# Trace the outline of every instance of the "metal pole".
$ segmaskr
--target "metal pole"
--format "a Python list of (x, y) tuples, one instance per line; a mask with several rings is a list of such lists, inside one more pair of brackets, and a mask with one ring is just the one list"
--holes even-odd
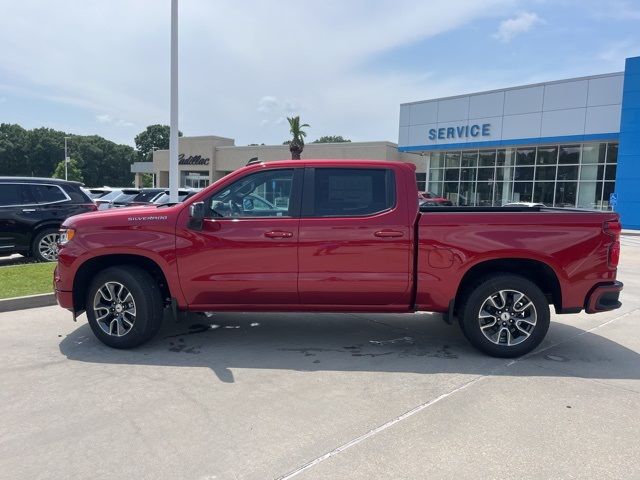
[(178, 0), (171, 0), (171, 54), (170, 97), (170, 134), (169, 169), (169, 179), (170, 203), (178, 203), (178, 186), (179, 182), (178, 171)]
[(68, 180), (68, 165), (69, 159), (68, 161), (67, 146), (67, 139), (70, 137), (64, 137), (64, 155), (65, 175), (65, 180)]

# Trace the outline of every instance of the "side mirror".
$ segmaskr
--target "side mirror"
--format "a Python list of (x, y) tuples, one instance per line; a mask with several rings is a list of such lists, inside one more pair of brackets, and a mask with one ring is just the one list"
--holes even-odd
[(204, 206), (204, 202), (195, 202), (190, 205), (189, 210), (189, 228), (196, 230), (202, 230), (205, 210)]

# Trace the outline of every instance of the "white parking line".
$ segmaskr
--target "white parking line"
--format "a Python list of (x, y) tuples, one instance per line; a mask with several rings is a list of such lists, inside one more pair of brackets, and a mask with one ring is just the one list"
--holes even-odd
[(588, 330), (585, 330), (571, 337), (561, 341), (536, 350), (520, 358), (511, 361), (492, 370), (488, 373), (477, 377), (446, 393), (443, 394), (434, 399), (419, 405), (408, 411), (348, 442), (343, 444), (319, 457), (315, 458), (292, 471), (284, 475), (276, 478), (276, 480), (288, 480), (295, 477), (301, 473), (326, 460), (352, 447), (377, 434), (408, 418), (456, 393), (461, 391), (477, 383), (483, 379), (492, 376), (497, 370), (510, 367), (515, 364), (533, 355), (536, 355), (562, 344), (575, 340), (585, 334), (592, 332), (605, 326), (617, 320), (628, 316), (634, 313), (640, 312), (640, 309), (634, 309), (607, 321)]

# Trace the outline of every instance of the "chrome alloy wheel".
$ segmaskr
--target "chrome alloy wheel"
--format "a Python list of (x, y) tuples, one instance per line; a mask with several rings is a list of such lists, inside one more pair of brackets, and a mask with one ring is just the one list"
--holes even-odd
[(532, 334), (537, 322), (537, 313), (534, 303), (524, 294), (516, 290), (500, 290), (485, 299), (479, 310), (478, 317), (480, 328), (484, 336), (494, 344), (506, 346), (515, 346), (527, 340)]
[(131, 331), (136, 318), (136, 307), (133, 297), (127, 288), (120, 283), (111, 281), (102, 285), (97, 291), (94, 297), (93, 308), (96, 321), (102, 330), (109, 335), (118, 337), (122, 337)]
[(58, 242), (60, 237), (60, 233), (51, 233), (43, 236), (40, 240), (38, 244), (38, 251), (42, 258), (48, 261), (57, 261), (58, 257)]

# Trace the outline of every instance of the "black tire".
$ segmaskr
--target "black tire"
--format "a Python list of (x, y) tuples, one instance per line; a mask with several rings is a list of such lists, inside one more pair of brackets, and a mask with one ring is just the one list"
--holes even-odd
[[(471, 344), (481, 351), (494, 357), (509, 358), (518, 357), (528, 353), (538, 346), (544, 338), (548, 330), (550, 322), (550, 313), (548, 300), (538, 286), (523, 276), (504, 274), (494, 274), (483, 277), (468, 289), (459, 306), (459, 321), (464, 334)], [(518, 309), (530, 303), (525, 301), (520, 304), (515, 301), (523, 293), (527, 300), (533, 305), (522, 310)]]
[[(163, 313), (163, 303), (158, 283), (147, 273), (138, 267), (121, 265), (108, 268), (98, 273), (92, 280), (87, 293), (85, 304), (88, 321), (91, 328), (98, 339), (109, 347), (124, 349), (136, 347), (150, 340), (157, 332), (161, 325)], [(102, 288), (117, 300), (110, 305), (104, 296), (97, 292)], [(133, 299), (133, 318), (129, 312), (123, 310), (132, 303), (127, 298)], [(107, 318), (101, 321), (96, 317), (106, 314), (105, 307), (110, 310)], [(98, 314), (94, 308), (94, 301), (99, 298)], [(120, 317), (127, 320), (116, 320), (119, 311)], [(122, 286), (126, 290), (120, 290), (118, 285)], [(117, 296), (121, 291), (123, 299)], [(115, 311), (119, 303), (120, 309)], [(131, 297), (125, 294), (130, 293)], [(109, 329), (111, 333), (104, 329)]]
[(51, 244), (49, 240), (55, 237), (56, 243), (59, 238), (59, 230), (54, 228), (48, 228), (38, 232), (38, 233), (33, 240), (31, 247), (31, 257), (40, 262), (48, 262), (57, 261), (57, 245), (53, 250), (50, 248), (44, 249), (45, 243), (45, 239), (47, 245)]

